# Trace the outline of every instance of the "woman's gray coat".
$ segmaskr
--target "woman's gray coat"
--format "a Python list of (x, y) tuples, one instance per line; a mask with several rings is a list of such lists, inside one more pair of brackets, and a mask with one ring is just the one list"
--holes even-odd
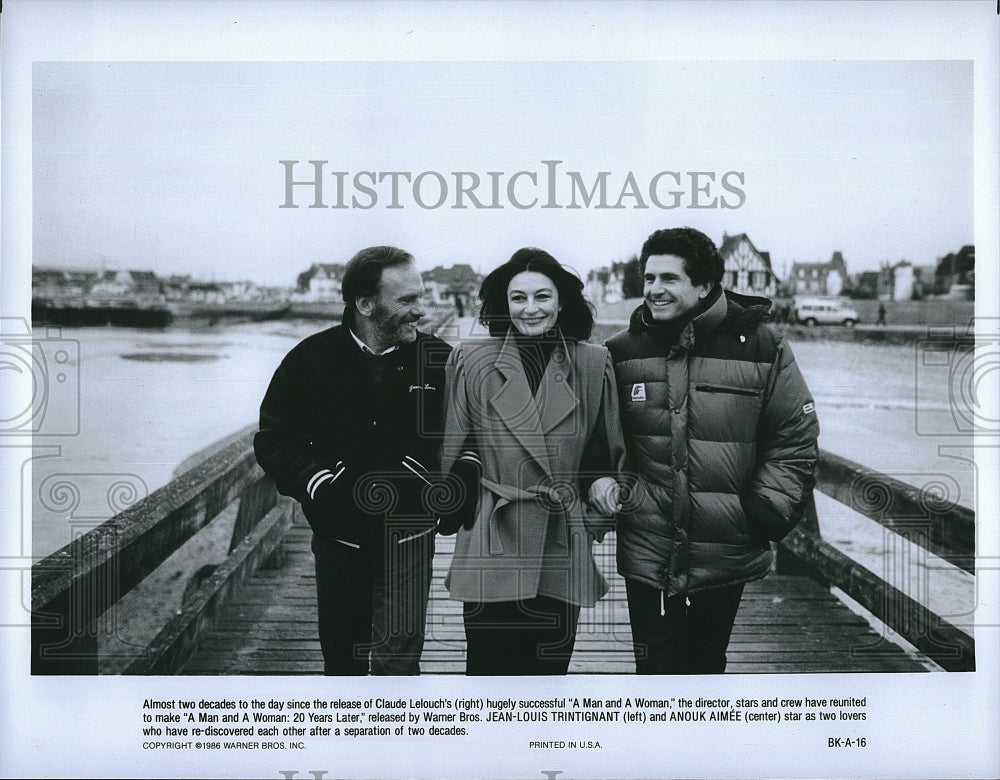
[[(514, 338), (510, 335), (464, 342), (453, 351), (446, 368), (447, 405), (442, 469), (447, 473), (463, 448), (473, 441), (482, 461), (483, 475), (475, 524), (471, 530), (460, 529), (446, 585), (452, 597), (467, 603), (523, 600), (542, 595), (583, 606), (592, 606), (608, 589), (594, 562), (591, 546), (613, 523), (590, 510), (581, 491), (599, 476), (616, 476), (625, 460), (613, 366), (606, 347), (563, 340), (552, 353), (535, 396), (531, 394)], [(580, 474), (581, 462), (592, 462), (610, 463), (610, 469), (598, 474)]]

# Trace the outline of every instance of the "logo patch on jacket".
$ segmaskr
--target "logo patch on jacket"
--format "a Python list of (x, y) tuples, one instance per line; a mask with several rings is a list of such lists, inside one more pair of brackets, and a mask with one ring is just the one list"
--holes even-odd
[(802, 408), (803, 413), (806, 414), (813, 413), (815, 410), (815, 406), (814, 402), (810, 402), (805, 404)]
[(631, 396), (631, 401), (636, 402), (642, 402), (646, 401), (646, 390), (645, 383), (637, 383), (632, 385)]

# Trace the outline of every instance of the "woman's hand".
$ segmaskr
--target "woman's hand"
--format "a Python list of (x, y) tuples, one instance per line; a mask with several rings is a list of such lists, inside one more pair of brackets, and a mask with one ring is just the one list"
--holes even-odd
[(600, 477), (591, 484), (588, 493), (588, 502), (591, 506), (604, 515), (611, 516), (621, 511), (620, 488), (616, 480), (611, 477)]

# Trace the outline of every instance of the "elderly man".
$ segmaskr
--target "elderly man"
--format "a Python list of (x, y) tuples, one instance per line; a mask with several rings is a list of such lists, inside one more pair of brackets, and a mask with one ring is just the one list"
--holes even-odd
[(360, 251), (348, 262), (341, 285), (346, 306), (342, 324), (314, 334), (295, 346), (278, 366), (261, 405), (260, 428), (254, 442), (258, 463), (274, 478), (279, 491), (298, 500), (313, 531), (320, 639), (327, 675), (418, 674), (432, 566), (436, 519), (424, 498), (437, 470), (443, 422), (444, 367), (452, 347), (436, 337), (416, 331), (416, 323), (425, 316), (422, 281), (411, 255), (397, 248), (378, 246)]
[(631, 315), (629, 327), (606, 341), (615, 365), (632, 486), (625, 493), (618, 528), (618, 567), (626, 582), (637, 672), (651, 674), (722, 673), (726, 666), (726, 651), (745, 583), (766, 576), (771, 566), (770, 541), (783, 537), (799, 519), (813, 488), (819, 428), (814, 403), (786, 341), (765, 322), (770, 301), (722, 290), (723, 260), (710, 238), (688, 227), (654, 232), (643, 245), (640, 258), (645, 300)]

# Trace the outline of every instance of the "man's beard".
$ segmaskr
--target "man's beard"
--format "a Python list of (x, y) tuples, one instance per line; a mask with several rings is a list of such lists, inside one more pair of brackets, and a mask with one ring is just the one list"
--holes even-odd
[(373, 317), (373, 323), (379, 340), (388, 347), (410, 342), (416, 339), (415, 323), (404, 320), (399, 320), (376, 310)]

